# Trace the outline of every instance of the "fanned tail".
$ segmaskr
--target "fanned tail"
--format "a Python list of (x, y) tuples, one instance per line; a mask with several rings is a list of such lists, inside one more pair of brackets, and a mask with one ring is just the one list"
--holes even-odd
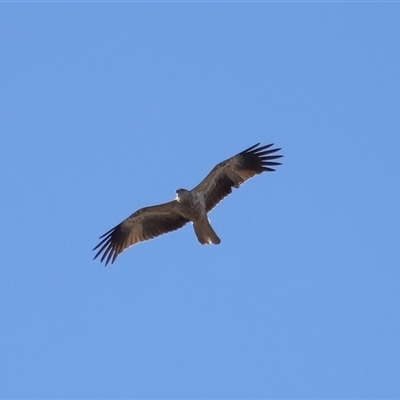
[(202, 245), (207, 244), (220, 244), (221, 241), (211, 226), (207, 217), (195, 222), (193, 222), (193, 227), (198, 240)]

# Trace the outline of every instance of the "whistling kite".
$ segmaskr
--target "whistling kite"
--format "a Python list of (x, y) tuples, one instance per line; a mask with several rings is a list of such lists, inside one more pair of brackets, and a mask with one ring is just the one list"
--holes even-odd
[(114, 262), (117, 256), (127, 248), (135, 244), (181, 228), (187, 223), (191, 221), (198, 240), (201, 244), (219, 244), (221, 241), (209, 223), (207, 213), (211, 210), (225, 197), (232, 192), (232, 187), (237, 188), (248, 179), (265, 171), (275, 171), (274, 167), (282, 163), (272, 161), (283, 156), (273, 154), (282, 149), (278, 148), (269, 149), (273, 144), (258, 147), (259, 143), (216, 165), (200, 184), (191, 190), (181, 189), (176, 190), (176, 199), (163, 204), (142, 208), (100, 237), (101, 241), (93, 250), (99, 249), (94, 258), (102, 254), (101, 261), (105, 261), (105, 265)]

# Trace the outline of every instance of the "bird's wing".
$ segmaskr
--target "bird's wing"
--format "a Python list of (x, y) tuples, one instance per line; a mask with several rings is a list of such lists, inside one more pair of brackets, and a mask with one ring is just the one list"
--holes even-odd
[(265, 171), (275, 171), (274, 167), (282, 163), (271, 161), (282, 157), (282, 155), (273, 154), (282, 149), (278, 148), (271, 148), (274, 144), (270, 144), (263, 146), (259, 146), (259, 143), (216, 165), (201, 183), (195, 187), (192, 191), (203, 195), (207, 212), (214, 208), (220, 201), (232, 192), (232, 187), (238, 188), (243, 183), (247, 180)]
[(178, 211), (179, 203), (175, 200), (170, 202), (140, 209), (116, 226), (104, 234), (100, 237), (101, 241), (93, 250), (98, 249), (94, 259), (101, 255), (101, 262), (105, 261), (105, 265), (114, 262), (117, 256), (127, 248), (137, 243), (151, 239), (168, 232), (176, 230), (184, 226), (189, 220), (183, 217)]

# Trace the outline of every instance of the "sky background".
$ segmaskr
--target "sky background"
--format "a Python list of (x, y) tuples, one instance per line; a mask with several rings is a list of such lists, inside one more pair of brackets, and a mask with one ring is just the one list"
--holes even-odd
[[(400, 398), (400, 22), (400, 3), (98, 3), (0, 3), (0, 219), (0, 398)], [(98, 237), (141, 207), (173, 200), (176, 188), (193, 188), (215, 164), (258, 142), (282, 147), (283, 165), (246, 183), (210, 213), (211, 223), (223, 242), (218, 246), (199, 246), (191, 226), (128, 249), (107, 269), (92, 256)]]

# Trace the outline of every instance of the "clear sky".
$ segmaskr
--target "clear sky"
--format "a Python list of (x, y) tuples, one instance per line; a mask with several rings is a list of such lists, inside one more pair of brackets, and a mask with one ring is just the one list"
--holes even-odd
[[(1, 187), (0, 274), (0, 397), (62, 398), (400, 398), (400, 3), (225, 3), (33, 2), (0, 4), (0, 183)], [(128, 249), (107, 269), (92, 256), (99, 236), (141, 207), (173, 200), (176, 188), (193, 188), (217, 163), (258, 142), (282, 146), (283, 166), (248, 181), (210, 213), (211, 223), (223, 242), (218, 246), (199, 246), (191, 226)]]

